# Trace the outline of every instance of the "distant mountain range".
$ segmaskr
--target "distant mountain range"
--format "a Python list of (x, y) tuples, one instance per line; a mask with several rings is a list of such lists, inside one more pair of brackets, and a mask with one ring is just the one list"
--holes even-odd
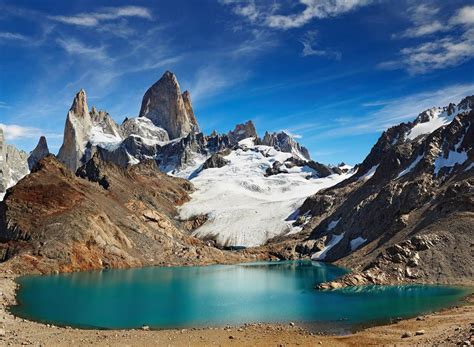
[[(472, 278), (472, 232), (474, 228), (473, 169), (474, 97), (467, 97), (458, 104), (424, 111), (413, 122), (400, 124), (385, 131), (362, 163), (353, 168), (346, 165), (330, 166), (311, 160), (309, 152), (287, 133), (267, 133), (260, 139), (252, 121), (240, 124), (226, 134), (202, 134), (193, 110), (189, 91), (181, 92), (176, 76), (168, 70), (144, 95), (139, 116), (117, 124), (107, 112), (89, 108), (85, 91), (81, 90), (75, 97), (66, 119), (63, 144), (57, 156), (50, 155), (45, 137), (41, 138), (35, 150), (29, 155), (6, 144), (0, 131), (0, 193), (7, 193), (0, 205), (1, 258), (12, 262), (19, 269), (26, 268), (43, 272), (80, 270), (94, 268), (138, 266), (150, 264), (232, 262), (248, 259), (290, 259), (310, 257), (318, 261), (337, 261), (356, 270), (339, 281), (323, 286), (332, 287), (356, 284), (409, 282), (448, 282), (454, 279)], [(232, 253), (228, 248), (247, 248)]]

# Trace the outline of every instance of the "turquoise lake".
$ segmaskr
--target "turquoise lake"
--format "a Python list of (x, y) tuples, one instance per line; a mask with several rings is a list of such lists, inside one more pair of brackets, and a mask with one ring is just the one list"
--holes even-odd
[(344, 269), (329, 265), (306, 261), (294, 261), (196, 267), (151, 267), (147, 268), (39, 276), (25, 276), (16, 280), (20, 285), (17, 297), (19, 305), (11, 307), (12, 313), (21, 317), (53, 324), (87, 328), (139, 328), (145, 324), (153, 328), (166, 328), (235, 325), (256, 322), (297, 322), (327, 326), (342, 326), (346, 329), (388, 321), (395, 318), (415, 316), (455, 304), (468, 293), (466, 289), (436, 286), (413, 286), (361, 287), (331, 291), (320, 291), (313, 289), (315, 284), (334, 279), (346, 273)]

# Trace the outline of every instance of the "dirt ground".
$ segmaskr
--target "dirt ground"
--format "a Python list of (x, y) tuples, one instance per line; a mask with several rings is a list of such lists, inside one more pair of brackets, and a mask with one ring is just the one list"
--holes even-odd
[(394, 324), (369, 328), (353, 334), (344, 336), (331, 336), (312, 333), (306, 329), (293, 324), (254, 324), (237, 327), (206, 328), (200, 329), (144, 330), (84, 330), (51, 326), (16, 318), (8, 312), (8, 305), (14, 303), (16, 286), (13, 273), (2, 273), (0, 280), (0, 345), (17, 346), (23, 345), (46, 346), (84, 346), (88, 345), (111, 346), (242, 346), (314, 346), (318, 345), (333, 346), (401, 345), (455, 345), (469, 342), (474, 345), (474, 295), (469, 296), (462, 305), (424, 316), (401, 321)]

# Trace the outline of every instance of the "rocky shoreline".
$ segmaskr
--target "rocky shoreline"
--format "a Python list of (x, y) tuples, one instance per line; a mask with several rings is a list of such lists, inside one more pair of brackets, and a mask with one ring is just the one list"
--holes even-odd
[(419, 317), (398, 321), (388, 325), (374, 326), (346, 335), (326, 334), (308, 325), (289, 322), (285, 324), (247, 324), (240, 326), (155, 330), (150, 330), (147, 326), (142, 329), (115, 330), (81, 329), (62, 327), (30, 321), (16, 317), (10, 313), (8, 307), (17, 303), (15, 298), (17, 287), (15, 280), (18, 275), (3, 264), (0, 269), (0, 343), (8, 346), (27, 345), (41, 346), (46, 345), (112, 345), (116, 346), (163, 345), (182, 346), (191, 344), (201, 346), (212, 344), (225, 345), (254, 345), (258, 346), (269, 345), (320, 345), (343, 346), (396, 344), (397, 345), (467, 345), (474, 343), (474, 297), (471, 293), (457, 306)]

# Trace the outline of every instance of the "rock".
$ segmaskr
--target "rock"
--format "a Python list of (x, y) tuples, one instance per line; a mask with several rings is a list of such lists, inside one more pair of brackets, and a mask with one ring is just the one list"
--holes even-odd
[(295, 323), (294, 322), (290, 322), (289, 325), (293, 327), (295, 326)]
[(252, 121), (250, 120), (243, 124), (238, 124), (236, 125), (234, 130), (229, 132), (228, 134), (229, 140), (232, 145), (236, 144), (240, 141), (247, 138), (257, 138), (258, 136), (254, 125)]
[(67, 116), (64, 133), (64, 139), (58, 155), (58, 159), (74, 172), (84, 163), (83, 160), (86, 150), (86, 146), (89, 140), (93, 125), (88, 109), (86, 92), (82, 89), (76, 94)]
[(415, 336), (425, 335), (423, 334), (425, 334), (425, 330), (419, 330), (415, 332)]
[(270, 134), (271, 133), (266, 132), (262, 141), (261, 142), (262, 145), (270, 146), (275, 148), (283, 152), (291, 153), (300, 158), (306, 160), (311, 160), (310, 155), (307, 149), (295, 141), (293, 137), (285, 132), (274, 133)]
[(149, 139), (151, 140), (165, 142), (169, 141), (169, 136), (166, 130), (155, 125), (153, 123), (150, 119), (143, 117), (134, 118), (128, 119), (120, 126), (120, 130), (124, 138), (131, 137), (140, 137), (144, 139)]
[(4, 337), (6, 334), (6, 333), (5, 329), (1, 328), (0, 329), (0, 337)]
[(220, 153), (216, 153), (212, 155), (204, 162), (204, 163), (202, 167), (203, 170), (211, 168), (220, 168), (228, 164), (230, 162), (224, 158)]
[(6, 144), (4, 132), (2, 128), (0, 128), (0, 201), (2, 200), (7, 189), (14, 185), (25, 176), (29, 173), (28, 159), (28, 155), (26, 152), (19, 150), (13, 146)]
[(50, 154), (46, 138), (43, 136), (41, 136), (37, 145), (33, 151), (30, 154), (28, 158), (28, 163), (30, 171), (34, 166), (38, 162), (45, 157)]
[(167, 70), (158, 82), (149, 88), (144, 95), (139, 116), (148, 118), (157, 126), (166, 130), (170, 138), (173, 139), (185, 136), (191, 133), (195, 133), (199, 132), (199, 127), (193, 112), (191, 103), (189, 93), (181, 93), (179, 84), (174, 74)]
[(150, 329), (150, 327), (146, 325), (144, 325), (143, 327), (142, 325), (142, 330), (147, 331), (151, 330)]
[(402, 338), (409, 338), (413, 336), (414, 335), (410, 332), (406, 332), (402, 334), (401, 337)]

